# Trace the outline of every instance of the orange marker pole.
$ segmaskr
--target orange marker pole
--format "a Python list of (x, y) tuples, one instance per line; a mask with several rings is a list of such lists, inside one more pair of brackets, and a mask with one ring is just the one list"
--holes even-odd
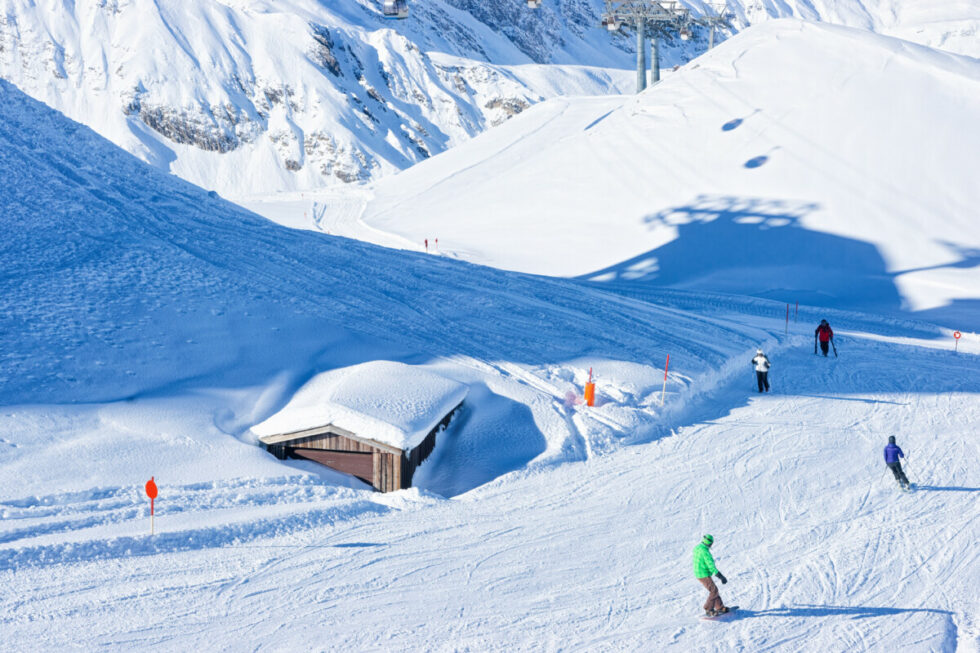
[(594, 406), (595, 396), (595, 385), (593, 381), (592, 368), (589, 369), (589, 379), (585, 386), (584, 396), (587, 406), (591, 407)]
[(668, 372), (669, 364), (669, 355), (668, 353), (665, 365), (665, 370), (663, 388), (662, 392), (661, 405), (662, 407), (664, 404), (665, 392)]
[(154, 535), (154, 501), (158, 494), (158, 489), (152, 476), (151, 479), (146, 483), (145, 488), (146, 494), (151, 500), (151, 535)]

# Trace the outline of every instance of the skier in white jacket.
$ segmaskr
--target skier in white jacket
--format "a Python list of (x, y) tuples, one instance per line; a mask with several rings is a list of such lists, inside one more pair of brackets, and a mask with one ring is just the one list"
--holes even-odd
[(752, 359), (752, 363), (755, 367), (757, 377), (758, 389), (759, 393), (765, 392), (769, 392), (768, 371), (771, 367), (771, 363), (760, 347), (756, 352), (756, 356)]

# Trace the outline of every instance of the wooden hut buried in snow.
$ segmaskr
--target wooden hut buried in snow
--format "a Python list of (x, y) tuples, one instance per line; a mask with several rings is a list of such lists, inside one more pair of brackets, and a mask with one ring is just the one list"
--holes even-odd
[(466, 386), (422, 368), (389, 361), (375, 361), (320, 374), (303, 386), (282, 410), (251, 429), (266, 448), (280, 459), (295, 457), (309, 459), (357, 477), (383, 492), (411, 487), (414, 472), (433, 450), (438, 432), (444, 428), (461, 405), (467, 393)]

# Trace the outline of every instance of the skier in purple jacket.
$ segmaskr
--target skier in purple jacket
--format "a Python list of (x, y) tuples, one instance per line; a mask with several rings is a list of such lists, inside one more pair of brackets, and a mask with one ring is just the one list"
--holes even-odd
[(884, 456), (886, 464), (891, 470), (902, 489), (909, 490), (910, 484), (902, 468), (899, 458), (905, 458), (904, 454), (901, 448), (897, 445), (895, 436), (889, 436), (888, 444), (884, 450)]

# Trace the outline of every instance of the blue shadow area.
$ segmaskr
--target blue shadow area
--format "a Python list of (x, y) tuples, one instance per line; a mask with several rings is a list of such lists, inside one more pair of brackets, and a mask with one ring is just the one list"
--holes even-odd
[(725, 123), (722, 127), (722, 131), (731, 131), (739, 127), (743, 122), (743, 118), (737, 118)]
[(750, 169), (759, 168), (767, 162), (769, 157), (766, 155), (759, 155), (761, 156), (754, 157), (745, 162), (744, 167)]
[(836, 401), (847, 401), (871, 404), (880, 404), (905, 405), (909, 403), (891, 401), (842, 396), (838, 395), (824, 395), (816, 394), (796, 393), (795, 396), (817, 398), (826, 399)]
[(915, 490), (932, 491), (959, 492), (980, 492), (980, 488), (947, 486), (916, 485)]
[(413, 479), (413, 486), (447, 497), (456, 496), (486, 483), (506, 473), (526, 467), (529, 462), (546, 450), (547, 441), (535, 425), (530, 409), (525, 405), (494, 393), (483, 383), (470, 385), (468, 400), (479, 406), (479, 411), (473, 411), (466, 403), (444, 432), (440, 433), (434, 454), (419, 467)]
[(928, 613), (948, 616), (952, 616), (952, 611), (926, 608), (900, 608), (882, 607), (815, 605), (804, 604), (796, 606), (776, 608), (756, 611), (739, 609), (737, 615), (741, 618), (764, 617), (802, 617), (806, 618), (819, 617), (848, 616), (857, 619), (891, 616), (910, 613)]
[(875, 246), (865, 242), (807, 229), (801, 220), (820, 207), (816, 203), (721, 196), (700, 196), (689, 204), (672, 208), (646, 217), (645, 221), (651, 228), (674, 227), (678, 237), (665, 245), (586, 276), (607, 283), (651, 284), (689, 290), (706, 290), (838, 308), (867, 310), (872, 303), (880, 311), (893, 312), (900, 310), (902, 301), (894, 282), (887, 273), (885, 262)]
[(980, 251), (945, 243), (960, 259), (947, 265), (890, 272), (880, 251), (871, 243), (806, 228), (803, 218), (820, 208), (818, 204), (788, 200), (701, 195), (687, 204), (663, 210), (643, 219), (652, 228), (672, 227), (678, 232), (676, 238), (660, 247), (582, 277), (613, 290), (641, 296), (643, 286), (724, 293), (836, 309), (890, 314), (962, 329), (980, 328), (980, 300), (957, 300), (946, 306), (917, 312), (907, 310), (895, 280), (898, 276), (927, 269), (980, 267)]

